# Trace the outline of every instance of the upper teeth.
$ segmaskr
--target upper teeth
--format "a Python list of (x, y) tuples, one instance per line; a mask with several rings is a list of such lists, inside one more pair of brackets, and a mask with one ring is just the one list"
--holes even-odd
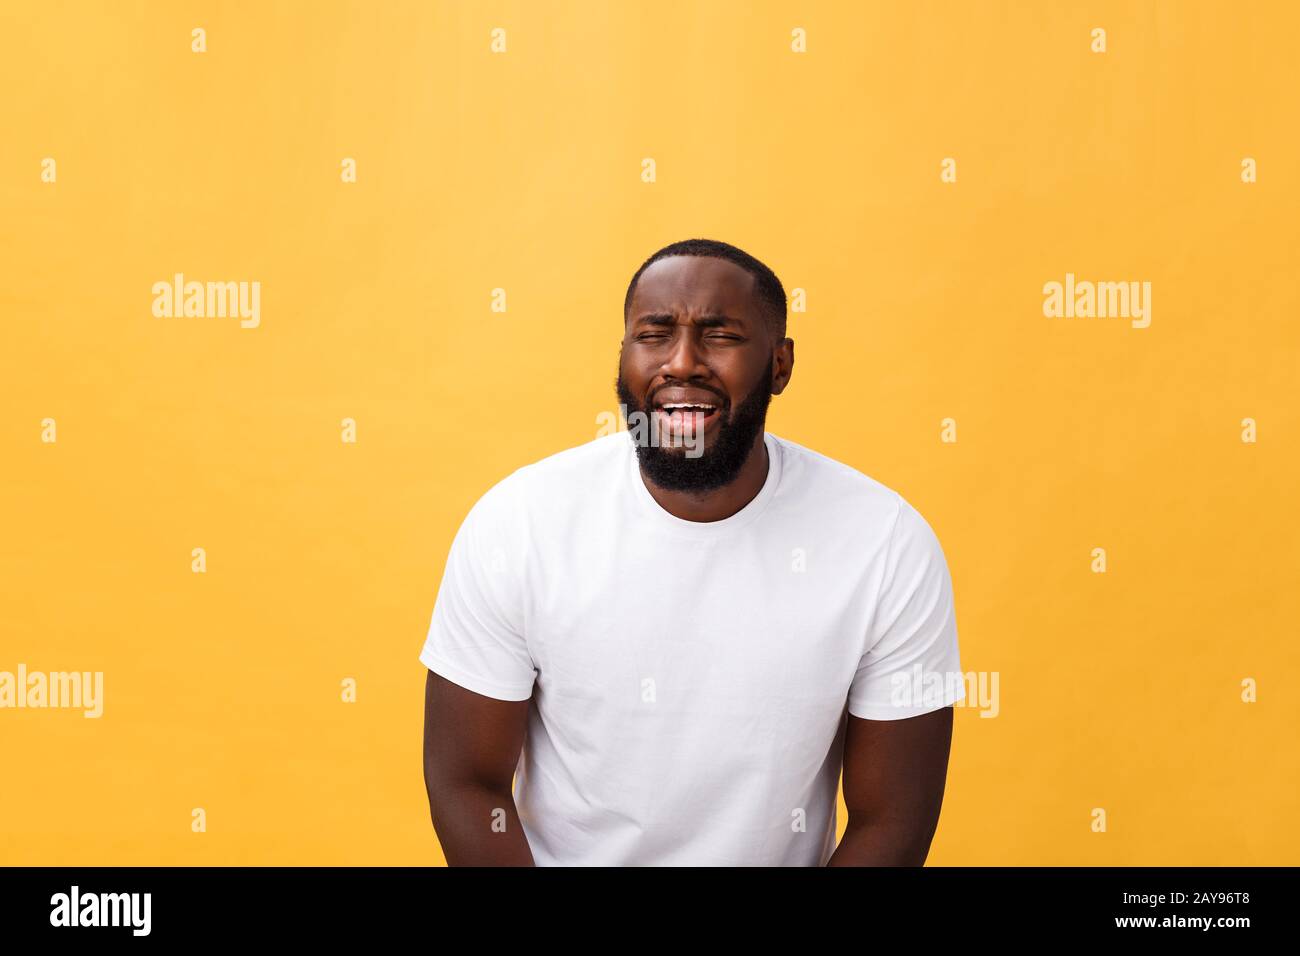
[(664, 403), (661, 407), (665, 409), (705, 409), (712, 410), (716, 407), (711, 405), (685, 403)]

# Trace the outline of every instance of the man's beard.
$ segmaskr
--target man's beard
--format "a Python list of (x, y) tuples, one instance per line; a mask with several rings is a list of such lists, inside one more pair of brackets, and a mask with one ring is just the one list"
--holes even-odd
[[(719, 409), (718, 429), (712, 445), (704, 446), (702, 454), (691, 458), (681, 447), (664, 447), (652, 441), (633, 441), (641, 470), (654, 484), (666, 490), (704, 492), (722, 487), (734, 481), (763, 428), (771, 395), (772, 375), (769, 363), (762, 378), (736, 409), (729, 421), (730, 401)], [(654, 412), (634, 399), (624, 380), (620, 371), (616, 383), (617, 396), (628, 413), (640, 412), (648, 423)]]

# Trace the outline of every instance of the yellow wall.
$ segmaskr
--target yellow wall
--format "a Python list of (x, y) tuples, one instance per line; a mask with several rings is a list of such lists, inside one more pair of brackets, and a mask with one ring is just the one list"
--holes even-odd
[[(1285, 3), (389, 2), (377, 3), (11, 3), (0, 39), (1, 454), (0, 669), (103, 671), (105, 713), (0, 709), (0, 861), (44, 864), (439, 863), (419, 772), (424, 670), (417, 661), (450, 538), (473, 500), (512, 468), (596, 437), (598, 413), (611, 409), (625, 284), (646, 255), (678, 238), (723, 238), (764, 259), (809, 305), (790, 319), (796, 375), (769, 418), (771, 431), (851, 464), (903, 493), (938, 531), (954, 578), (964, 668), (1000, 675), (998, 717), (961, 708), (933, 864), (1300, 864), (1297, 822), (1297, 310), (1300, 12)], [(154, 282), (188, 278), (261, 282), (260, 323), (152, 315)], [(1078, 279), (1151, 282), (1151, 323), (1043, 316), (1043, 284)], [(1258, 182), (1241, 182), (1242, 158), (1257, 159)], [(506, 29), (506, 52), (490, 52), (492, 27)], [(341, 419), (356, 419), (357, 443), (341, 441)], [(1093, 27), (1107, 30), (1107, 52), (1091, 52)], [(956, 159), (957, 182), (940, 182), (943, 158)], [(357, 703), (340, 701), (345, 677), (357, 680)], [(490, 310), (492, 289), (507, 290), (507, 312)], [(357, 160), (357, 182), (342, 183), (343, 158)], [(806, 29), (807, 52), (791, 51), (793, 28)], [(1257, 442), (1242, 442), (1242, 419), (1257, 421)], [(207, 52), (192, 52), (193, 28), (205, 28)]]

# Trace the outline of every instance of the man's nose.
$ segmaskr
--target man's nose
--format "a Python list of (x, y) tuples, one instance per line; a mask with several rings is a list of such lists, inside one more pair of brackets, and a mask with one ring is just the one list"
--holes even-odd
[(708, 370), (704, 361), (697, 332), (691, 328), (684, 328), (676, 337), (661, 366), (661, 371), (666, 377), (684, 381), (692, 378), (707, 376)]

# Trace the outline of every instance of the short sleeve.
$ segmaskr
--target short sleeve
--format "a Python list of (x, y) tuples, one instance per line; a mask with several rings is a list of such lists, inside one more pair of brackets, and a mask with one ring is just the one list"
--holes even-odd
[(451, 546), (420, 659), (427, 668), (472, 692), (503, 700), (525, 700), (531, 697), (536, 672), (523, 631), (523, 525), (517, 502), (517, 483), (512, 476), (494, 486), (474, 505), (460, 527)]
[(944, 553), (931, 527), (913, 507), (900, 497), (900, 506), (887, 554), (882, 586), (866, 647), (849, 690), (848, 709), (852, 716), (874, 720), (890, 720), (918, 716), (965, 700), (965, 682), (960, 666), (952, 584)]

